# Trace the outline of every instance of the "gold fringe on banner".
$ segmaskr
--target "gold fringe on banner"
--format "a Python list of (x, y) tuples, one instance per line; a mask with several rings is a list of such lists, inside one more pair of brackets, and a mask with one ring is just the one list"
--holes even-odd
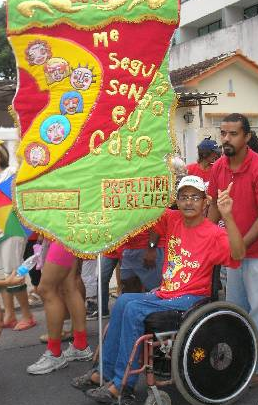
[(7, 35), (24, 33), (26, 31), (32, 28), (51, 28), (63, 24), (67, 24), (67, 25), (77, 29), (90, 31), (97, 30), (116, 22), (118, 23), (123, 22), (131, 24), (137, 24), (146, 21), (155, 21), (169, 25), (177, 25), (177, 21), (159, 17), (151, 15), (145, 15), (136, 19), (131, 21), (123, 17), (116, 16), (105, 19), (102, 23), (93, 25), (94, 26), (87, 25), (87, 26), (72, 22), (67, 18), (61, 18), (55, 21), (51, 24), (46, 24), (34, 22), (35, 23), (30, 23), (26, 25), (19, 29), (13, 29), (7, 28)]

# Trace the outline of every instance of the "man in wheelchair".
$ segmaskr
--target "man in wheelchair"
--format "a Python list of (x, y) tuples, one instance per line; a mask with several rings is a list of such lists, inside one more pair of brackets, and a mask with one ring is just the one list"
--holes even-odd
[[(139, 337), (144, 334), (144, 320), (151, 313), (173, 309), (181, 311), (187, 310), (195, 303), (211, 295), (212, 273), (214, 265), (221, 264), (236, 268), (240, 265), (237, 261), (244, 257), (245, 251), (243, 240), (232, 216), (231, 211), (233, 202), (230, 196), (231, 183), (227, 189), (219, 192), (218, 203), (218, 208), (225, 223), (226, 230), (218, 227), (203, 216), (207, 205), (207, 198), (205, 192), (205, 185), (202, 179), (196, 176), (185, 176), (179, 183), (177, 191), (177, 203), (179, 211), (166, 210), (158, 223), (154, 228), (155, 234), (151, 235), (150, 250), (154, 251), (159, 235), (166, 235), (165, 260), (163, 268), (163, 279), (161, 285), (157, 290), (150, 293), (130, 293), (121, 295), (116, 302), (113, 309), (108, 329), (103, 346), (103, 373), (105, 381), (110, 383), (97, 388), (93, 388), (87, 391), (87, 396), (101, 403), (115, 403), (120, 393), (121, 385), (125, 370), (134, 344)], [(99, 374), (98, 369), (92, 369), (86, 374), (73, 380), (72, 384), (79, 389), (99, 385)], [(137, 379), (137, 375), (131, 375), (128, 380), (126, 396), (132, 392)], [(138, 369), (139, 352), (134, 360), (132, 369)]]

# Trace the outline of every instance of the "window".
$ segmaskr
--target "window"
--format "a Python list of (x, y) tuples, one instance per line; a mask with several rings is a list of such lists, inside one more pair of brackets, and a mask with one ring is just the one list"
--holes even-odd
[(251, 130), (255, 131), (257, 135), (258, 133), (258, 117), (248, 117), (249, 122), (250, 124)]
[(257, 15), (258, 15), (258, 4), (254, 5), (245, 9), (244, 10), (244, 18), (247, 19), (251, 18)]
[[(217, 116), (211, 116), (211, 123), (212, 127), (218, 128), (219, 129), (221, 125), (221, 123), (226, 115), (229, 115), (227, 114), (223, 114), (225, 115)], [(250, 117), (251, 116), (246, 115), (250, 124), (251, 129), (254, 130), (258, 135), (258, 117)]]
[(212, 118), (211, 116), (211, 121), (212, 127), (218, 128), (219, 129), (221, 125), (222, 119), (223, 121), (224, 116), (213, 116)]
[(222, 21), (221, 19), (205, 26), (199, 28), (198, 31), (198, 36), (202, 36), (213, 32), (218, 30), (222, 28)]
[(180, 41), (180, 29), (176, 29), (173, 36), (172, 42), (172, 46), (173, 46), (177, 45)]

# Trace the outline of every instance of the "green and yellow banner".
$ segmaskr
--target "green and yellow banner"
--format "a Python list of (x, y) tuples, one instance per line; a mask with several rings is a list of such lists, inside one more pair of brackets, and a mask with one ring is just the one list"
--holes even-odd
[(173, 191), (173, 177), (167, 163), (174, 151), (174, 140), (172, 126), (171, 105), (176, 107), (176, 98), (169, 81), (168, 60), (170, 42), (174, 31), (178, 24), (178, 0), (84, 0), (78, 1), (62, 0), (26, 1), (8, 0), (8, 36), (16, 57), (19, 79), (18, 88), (13, 104), (19, 119), (21, 140), (18, 153), (22, 163), (16, 178), (14, 197), (16, 209), (25, 225), (49, 237), (60, 241), (77, 255), (82, 257), (113, 249), (130, 236), (149, 226), (158, 219), (170, 202)]

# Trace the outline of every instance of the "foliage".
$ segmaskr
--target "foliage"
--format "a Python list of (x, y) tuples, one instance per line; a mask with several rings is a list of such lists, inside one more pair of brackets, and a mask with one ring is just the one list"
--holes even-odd
[(6, 11), (5, 4), (0, 5), (0, 77), (7, 79), (15, 79), (16, 77), (16, 68), (15, 59), (13, 53), (6, 36)]

